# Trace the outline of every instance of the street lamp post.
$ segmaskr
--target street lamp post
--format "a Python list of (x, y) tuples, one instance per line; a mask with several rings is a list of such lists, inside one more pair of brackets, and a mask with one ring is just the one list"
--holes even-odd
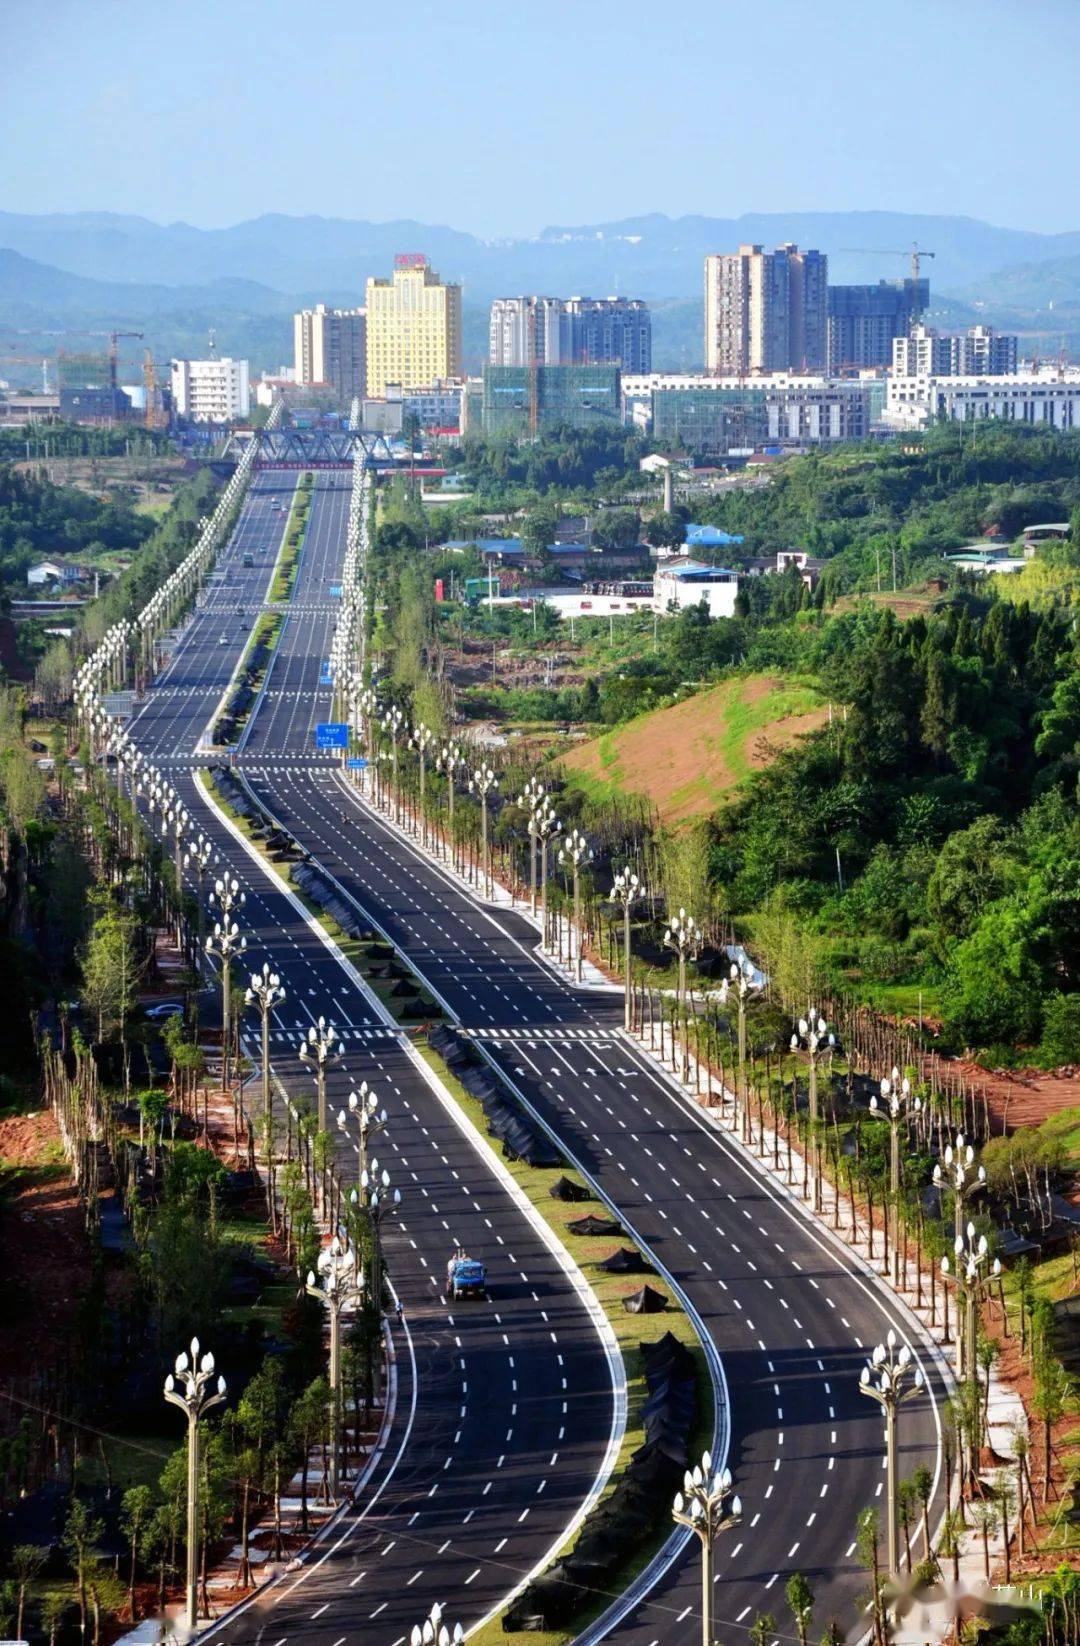
[(559, 853), (560, 863), (572, 865), (573, 889), (574, 926), (577, 935), (575, 958), (575, 977), (579, 984), (583, 979), (583, 935), (581, 923), (580, 896), (580, 864), (591, 859), (593, 854), (584, 835), (576, 828), (571, 831)]
[(217, 881), (209, 901), (221, 910), (221, 920), (215, 923), (212, 934), (206, 938), (206, 953), (220, 957), (222, 986), (222, 1090), (227, 1093), (230, 1088), (231, 992), (231, 963), (233, 954), (246, 952), (247, 938), (240, 936), (238, 925), (232, 917), (234, 908), (243, 906), (246, 900), (237, 880), (224, 878)]
[(371, 1285), (369, 1296), (381, 1316), (384, 1262), (382, 1247), (382, 1224), (384, 1219), (398, 1209), (403, 1201), (400, 1189), (392, 1188), (389, 1174), (384, 1168), (381, 1172), (375, 1160), (364, 1174), (359, 1191), (355, 1189), (350, 1192), (350, 1203), (355, 1207), (364, 1207), (370, 1224), (372, 1238)]
[(911, 1365), (911, 1350), (903, 1343), (898, 1350), (895, 1332), (890, 1329), (885, 1344), (875, 1347), (869, 1364), (864, 1366), (860, 1379), (860, 1391), (876, 1400), (884, 1411), (886, 1427), (887, 1468), (887, 1554), (889, 1575), (894, 1577), (898, 1571), (896, 1436), (896, 1415), (899, 1407), (919, 1393), (923, 1384), (923, 1373), (917, 1368), (910, 1386), (906, 1381)]
[(537, 827), (538, 818), (544, 809), (546, 801), (546, 790), (536, 777), (529, 780), (517, 803), (528, 812), (528, 827), (530, 846), (530, 912), (535, 919), (537, 911), (537, 846), (538, 842)]
[[(957, 1341), (956, 1372), (961, 1379), (972, 1380), (977, 1377), (977, 1351), (978, 1305), (992, 1284), (999, 1279), (1001, 1272), (1000, 1259), (996, 1257), (989, 1263), (989, 1242), (986, 1235), (977, 1235), (974, 1223), (969, 1221), (964, 1235), (957, 1235), (954, 1242), (954, 1258), (942, 1257), (941, 1268), (944, 1277), (953, 1281), (957, 1288)], [(964, 1327), (960, 1330), (962, 1300)]]
[(461, 1623), (454, 1624), (452, 1631), (443, 1621), (443, 1607), (438, 1603), (434, 1603), (424, 1624), (414, 1626), (410, 1633), (409, 1640), (410, 1646), (460, 1646), (464, 1639)]
[(741, 1524), (742, 1510), (740, 1498), (732, 1493), (731, 1475), (727, 1469), (714, 1475), (710, 1453), (704, 1452), (700, 1465), (685, 1473), (683, 1490), (675, 1495), (672, 1512), (675, 1523), (690, 1529), (699, 1539), (702, 1551), (702, 1646), (713, 1646), (712, 1625), (713, 1590), (713, 1555), (715, 1541), (721, 1533)]
[(678, 957), (678, 975), (677, 1008), (683, 1015), (684, 1023), (682, 1077), (685, 1083), (689, 1076), (689, 1049), (686, 1022), (686, 960), (696, 958), (701, 946), (702, 932), (693, 917), (680, 907), (677, 915), (672, 916), (664, 935), (664, 945), (675, 951)]
[(540, 850), (540, 903), (541, 925), (541, 949), (547, 948), (549, 944), (548, 910), (547, 901), (549, 837), (559, 833), (562, 824), (550, 804), (545, 801), (537, 816), (536, 829)]
[(394, 791), (394, 811), (395, 821), (401, 823), (401, 797), (398, 776), (398, 757), (399, 741), (405, 721), (404, 713), (398, 705), (392, 705), (387, 711), (382, 722), (382, 727), (390, 737), (392, 750), (392, 768)]
[(436, 756), (435, 769), (445, 776), (447, 784), (449, 849), (452, 867), (457, 868), (456, 842), (454, 832), (455, 772), (463, 764), (460, 750), (455, 743), (447, 741)]
[(835, 1048), (835, 1037), (829, 1030), (825, 1019), (812, 1007), (807, 1018), (799, 1019), (798, 1030), (791, 1038), (791, 1051), (796, 1052), (804, 1042), (809, 1053), (809, 1108), (811, 1131), (810, 1141), (813, 1182), (813, 1210), (821, 1212), (821, 1167), (818, 1128), (817, 1056), (823, 1048), (827, 1055)]
[(299, 1047), (299, 1057), (303, 1063), (313, 1065), (313, 1074), (317, 1088), (317, 1127), (319, 1132), (326, 1131), (326, 1074), (328, 1067), (340, 1061), (343, 1055), (343, 1048), (335, 1045), (339, 1038), (333, 1024), (328, 1024), (324, 1016), (320, 1015), (316, 1024), (308, 1029), (306, 1040), (302, 1040)]
[(737, 1001), (738, 1102), (741, 1107), (741, 1127), (743, 1140), (749, 1142), (749, 1120), (750, 1102), (746, 1074), (746, 998), (754, 986), (754, 967), (745, 956), (741, 962), (732, 962), (729, 977), (721, 984), (720, 995), (721, 1001), (726, 1004), (729, 992), (734, 991)]
[(944, 1171), (940, 1163), (934, 1163), (933, 1182), (939, 1189), (947, 1185), (951, 1187), (954, 1195), (955, 1238), (962, 1238), (965, 1224), (964, 1213), (971, 1198), (986, 1186), (986, 1173), (984, 1165), (975, 1166), (975, 1152), (973, 1146), (965, 1141), (963, 1134), (958, 1134), (955, 1143), (947, 1146), (944, 1153)]
[(207, 871), (219, 862), (218, 854), (208, 839), (201, 833), (193, 840), (189, 840), (187, 852), (183, 860), (183, 869), (194, 873), (196, 879), (198, 934), (196, 970), (197, 981), (201, 983), (204, 971), (205, 933), (205, 913), (204, 884)]
[(633, 1026), (631, 947), (631, 907), (641, 894), (640, 878), (627, 867), (617, 872), (613, 879), (612, 897), (622, 905), (623, 921), (624, 977), (624, 1027), (629, 1033)]
[(245, 1005), (258, 1004), (261, 1021), (261, 1064), (263, 1111), (264, 1122), (268, 1127), (271, 1111), (269, 1032), (270, 1013), (286, 999), (286, 992), (277, 973), (271, 970), (268, 963), (264, 962), (261, 972), (251, 973), (250, 984), (245, 993)]
[(419, 800), (421, 844), (426, 848), (428, 835), (426, 808), (426, 764), (428, 753), (435, 741), (434, 735), (424, 723), (418, 723), (413, 730), (411, 740), (417, 751), (419, 762)]
[(188, 1627), (195, 1631), (197, 1615), (199, 1456), (199, 1423), (202, 1416), (226, 1399), (226, 1383), (221, 1375), (212, 1383), (215, 1366), (213, 1354), (208, 1352), (201, 1354), (198, 1339), (193, 1337), (190, 1348), (177, 1356), (173, 1373), (165, 1377), (164, 1399), (185, 1411), (188, 1424), (186, 1591)]
[(350, 1115), (356, 1119), (358, 1132), (358, 1186), (363, 1189), (368, 1169), (367, 1149), (368, 1140), (384, 1128), (387, 1122), (386, 1108), (380, 1110), (377, 1096), (365, 1080), (358, 1089), (349, 1093), (348, 1110), (342, 1109), (338, 1112), (337, 1123), (342, 1133), (348, 1136)]
[(358, 1267), (354, 1250), (335, 1236), (329, 1246), (320, 1251), (317, 1261), (318, 1274), (308, 1271), (305, 1284), (305, 1293), (316, 1298), (326, 1308), (330, 1323), (331, 1456), (330, 1480), (331, 1494), (336, 1502), (339, 1486), (342, 1419), (340, 1349), (340, 1320), (343, 1309), (360, 1295), (363, 1283), (362, 1270)]
[(481, 802), (482, 844), (482, 853), (485, 896), (490, 899), (492, 892), (489, 840), (488, 815), (488, 797), (490, 792), (498, 786), (498, 780), (492, 766), (482, 761), (469, 780), (469, 792), (478, 794)]
[(890, 1076), (880, 1081), (880, 1101), (877, 1095), (870, 1096), (869, 1109), (876, 1116), (884, 1114), (890, 1125), (890, 1196), (893, 1207), (892, 1264), (894, 1285), (900, 1284), (900, 1137), (910, 1104), (917, 1113), (921, 1107), (919, 1097), (912, 1098), (912, 1087), (907, 1077), (901, 1078), (899, 1070), (894, 1066)]

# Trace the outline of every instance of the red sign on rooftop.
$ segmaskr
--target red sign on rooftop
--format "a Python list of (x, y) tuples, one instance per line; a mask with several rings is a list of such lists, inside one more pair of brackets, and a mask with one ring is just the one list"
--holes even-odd
[(425, 254), (415, 252), (395, 254), (394, 263), (395, 268), (419, 268), (427, 266), (428, 259)]

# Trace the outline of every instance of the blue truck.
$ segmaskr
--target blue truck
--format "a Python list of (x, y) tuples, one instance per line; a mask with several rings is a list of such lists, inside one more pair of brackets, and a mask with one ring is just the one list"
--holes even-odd
[(472, 1259), (466, 1252), (458, 1248), (447, 1264), (444, 1294), (447, 1301), (462, 1299), (487, 1299), (487, 1280), (485, 1266), (480, 1262)]

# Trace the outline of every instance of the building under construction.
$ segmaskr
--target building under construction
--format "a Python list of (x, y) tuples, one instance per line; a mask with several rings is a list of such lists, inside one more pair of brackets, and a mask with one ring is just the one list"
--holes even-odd
[(500, 366), (487, 364), (483, 369), (482, 422), (484, 434), (527, 435), (555, 427), (587, 428), (598, 423), (618, 422), (621, 417), (621, 371), (617, 365)]
[(83, 353), (59, 351), (57, 355), (57, 376), (60, 417), (81, 422), (113, 422), (130, 414), (130, 404), (116, 383), (115, 358), (110, 354)]

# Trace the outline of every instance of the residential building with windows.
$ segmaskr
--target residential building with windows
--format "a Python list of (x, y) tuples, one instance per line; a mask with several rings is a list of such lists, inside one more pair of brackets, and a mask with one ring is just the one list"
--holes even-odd
[(960, 335), (950, 338), (951, 350), (951, 368), (953, 375), (968, 376), (1006, 375), (1015, 374), (1018, 368), (1019, 341), (1016, 335), (997, 332), (990, 326), (976, 325)]
[(248, 417), (250, 408), (249, 361), (222, 357), (202, 360), (172, 360), (170, 369), (173, 406), (177, 416), (191, 421), (224, 423)]
[(651, 312), (642, 300), (617, 297), (598, 299), (574, 296), (567, 300), (537, 296), (496, 299), (491, 306), (489, 328), (489, 363), (507, 366), (577, 364), (617, 364), (623, 371), (644, 372), (651, 370), (652, 349)]
[(562, 299), (532, 295), (496, 299), (491, 303), (489, 326), (489, 363), (500, 366), (521, 366), (533, 364), (557, 365), (568, 361), (570, 348), (565, 304)]
[(620, 369), (616, 366), (604, 365), (515, 366), (511, 367), (486, 364), (483, 370), (482, 425), (484, 434), (524, 434), (558, 426), (585, 428), (599, 423), (618, 422), (621, 417)]
[(294, 382), (304, 385), (327, 385), (333, 389), (340, 405), (346, 408), (354, 397), (363, 398), (366, 391), (366, 314), (364, 308), (332, 309), (320, 304), (313, 309), (302, 311), (294, 315)]
[(787, 243), (768, 253), (757, 244), (742, 244), (734, 254), (711, 254), (705, 258), (705, 361), (707, 371), (719, 376), (780, 371), (824, 371), (827, 357), (827, 257), (818, 250), (801, 251), (795, 243)]
[(652, 362), (651, 312), (642, 300), (614, 297), (599, 299), (574, 296), (567, 300), (565, 307), (569, 334), (569, 359), (576, 364), (617, 364), (624, 372), (643, 373), (651, 371)]
[(389, 384), (397, 384), (406, 390), (425, 387), (436, 382), (461, 376), (461, 286), (442, 282), (422, 254), (398, 254), (391, 279), (369, 277), (366, 284), (366, 386), (369, 397), (384, 397)]
[(907, 335), (929, 306), (929, 279), (904, 279), (864, 285), (830, 285), (827, 294), (827, 367), (830, 377), (860, 370), (891, 367), (893, 357), (893, 339)]

